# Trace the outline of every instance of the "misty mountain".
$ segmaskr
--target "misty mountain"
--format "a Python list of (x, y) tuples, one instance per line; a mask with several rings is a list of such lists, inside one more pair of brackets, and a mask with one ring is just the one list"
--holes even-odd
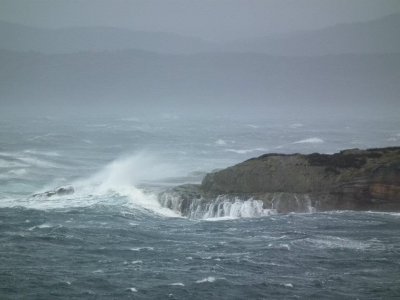
[(210, 52), (251, 52), (275, 55), (302, 56), (353, 53), (395, 53), (400, 52), (400, 14), (395, 14), (372, 21), (337, 25), (320, 30), (296, 32), (288, 34), (233, 41), (228, 43), (213, 43), (196, 38), (178, 35), (173, 33), (134, 31), (109, 27), (84, 27), (57, 29), (53, 30), (31, 27), (4, 22), (0, 22), (0, 49), (16, 51), (36, 51), (46, 53), (69, 53), (83, 51), (108, 51), (136, 49), (163, 53), (188, 54)]
[(274, 55), (297, 55), (301, 56), (306, 55), (310, 56), (315, 55), (338, 54), (349, 53), (396, 53), (400, 52), (400, 14), (394, 14), (382, 18), (366, 22), (342, 24), (315, 31), (303, 31), (272, 37), (264, 37), (235, 41), (227, 44), (222, 48), (242, 52), (255, 52), (266, 53)]
[(134, 50), (130, 51), (47, 55), (36, 53), (19, 53), (0, 50), (0, 94), (4, 105), (21, 107), (35, 107), (58, 106), (62, 109), (66, 107), (92, 106), (97, 108), (111, 105), (141, 110), (163, 107), (180, 110), (190, 106), (191, 110), (202, 109), (220, 111), (228, 111), (232, 109), (247, 109), (262, 113), (272, 107), (312, 107), (353, 109), (362, 110), (364, 106), (398, 108), (400, 89), (400, 54), (336, 55), (313, 57), (277, 57), (260, 54), (221, 54), (167, 55)]
[(132, 49), (137, 49), (162, 52), (167, 53), (194, 53), (208, 50), (212, 45), (208, 42), (199, 39), (171, 33), (136, 31), (110, 27), (83, 27), (56, 29), (48, 29), (32, 27), (0, 21), (0, 49), (16, 51), (34, 51), (46, 53), (69, 53), (83, 51), (110, 51)]

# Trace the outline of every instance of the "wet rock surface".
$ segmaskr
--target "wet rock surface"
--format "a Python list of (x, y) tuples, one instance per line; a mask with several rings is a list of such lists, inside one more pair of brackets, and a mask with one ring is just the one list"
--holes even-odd
[(175, 209), (185, 215), (192, 201), (212, 201), (217, 197), (223, 195), (228, 198), (253, 199), (262, 200), (264, 208), (273, 209), (280, 213), (337, 210), (359, 210), (400, 211), (400, 147), (391, 147), (365, 150), (354, 149), (346, 150), (331, 155), (315, 153), (307, 155), (301, 154), (267, 154), (243, 162), (219, 171), (207, 174), (200, 185), (183, 185), (162, 193), (160, 197), (164, 197), (164, 206), (167, 195), (173, 195), (168, 205), (172, 208), (174, 200), (179, 199), (179, 205), (175, 205)]

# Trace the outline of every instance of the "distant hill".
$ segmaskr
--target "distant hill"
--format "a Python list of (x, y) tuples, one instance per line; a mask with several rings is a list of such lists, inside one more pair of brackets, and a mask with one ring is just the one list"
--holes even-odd
[(162, 32), (156, 32), (134, 31), (124, 29), (109, 27), (82, 27), (58, 29), (48, 29), (32, 27), (0, 21), (0, 49), (16, 51), (35, 51), (45, 53), (69, 53), (83, 51), (110, 51), (132, 49), (137, 49), (167, 53), (194, 53), (208, 50), (211, 44), (200, 39)]
[(135, 31), (109, 27), (84, 27), (57, 29), (54, 30), (24, 26), (0, 21), (0, 49), (16, 51), (36, 51), (46, 53), (70, 53), (82, 51), (109, 51), (135, 49), (163, 53), (188, 54), (210, 52), (224, 52), (263, 53), (273, 55), (306, 56), (353, 53), (400, 53), (400, 14), (394, 14), (378, 19), (365, 22), (342, 24), (315, 31), (302, 31), (286, 34), (241, 40), (224, 43), (213, 43), (196, 38), (178, 35), (172, 33)]
[(400, 54), (337, 55), (314, 57), (277, 57), (261, 54), (225, 54), (169, 55), (134, 50), (116, 52), (45, 55), (36, 53), (23, 53), (0, 51), (0, 92), (2, 104), (30, 107), (45, 106), (52, 104), (79, 106), (84, 104), (98, 106), (111, 103), (118, 105), (128, 104), (142, 108), (163, 105), (173, 108), (182, 108), (188, 105), (224, 111), (238, 105), (261, 112), (269, 107), (289, 106), (306, 107), (338, 107), (362, 110), (364, 106), (394, 108), (399, 108), (400, 84)]
[(378, 19), (365, 22), (342, 24), (315, 31), (300, 31), (289, 34), (272, 37), (262, 37), (231, 42), (223, 46), (222, 49), (231, 49), (232, 51), (265, 53), (273, 55), (305, 56), (352, 53), (400, 53), (400, 14), (394, 14)]

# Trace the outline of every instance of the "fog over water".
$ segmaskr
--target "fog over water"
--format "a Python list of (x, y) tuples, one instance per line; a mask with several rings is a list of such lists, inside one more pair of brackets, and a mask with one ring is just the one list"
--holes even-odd
[(159, 198), (160, 193), (181, 184), (199, 184), (206, 174), (267, 153), (332, 153), (351, 148), (396, 147), (400, 142), (400, 1), (380, 0), (212, 1), (154, 0), (16, 1), (0, 0), (0, 299), (283, 299), (395, 299), (400, 297), (399, 213), (341, 211), (317, 212), (310, 204), (308, 213), (278, 214), (275, 208), (267, 209), (259, 199), (228, 198), (221, 194), (208, 203), (190, 206), (186, 215), (180, 211), (178, 198)]

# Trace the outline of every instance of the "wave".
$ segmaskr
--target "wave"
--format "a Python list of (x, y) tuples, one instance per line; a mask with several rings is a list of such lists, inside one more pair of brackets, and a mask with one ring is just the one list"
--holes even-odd
[(261, 127), (259, 125), (251, 124), (246, 124), (246, 127), (252, 128), (253, 129), (257, 129)]
[(24, 168), (19, 168), (21, 169), (15, 169), (8, 171), (3, 174), (0, 174), (0, 180), (17, 179), (26, 177), (27, 173), (28, 175), (28, 170)]
[(35, 195), (21, 199), (10, 199), (10, 201), (2, 201), (1, 206), (20, 206), (37, 209), (57, 209), (83, 207), (87, 207), (95, 205), (114, 205), (132, 209), (151, 211), (152, 212), (160, 215), (172, 217), (179, 217), (179, 215), (167, 208), (163, 207), (159, 202), (157, 196), (154, 192), (144, 190), (137, 187), (141, 182), (156, 180), (167, 177), (177, 176), (179, 170), (168, 164), (161, 162), (153, 156), (142, 153), (124, 157), (113, 161), (91, 176), (69, 183), (73, 188), (74, 193), (56, 193), (57, 189), (53, 189), (49, 194), (48, 189), (40, 189)]
[(222, 139), (219, 139), (215, 141), (215, 144), (219, 146), (222, 146), (227, 144), (227, 142), (226, 141)]
[(226, 152), (231, 152), (239, 154), (245, 154), (255, 152), (265, 152), (269, 150), (265, 148), (254, 148), (252, 149), (225, 149)]
[(211, 276), (204, 278), (196, 281), (196, 283), (205, 283), (207, 282), (212, 283), (216, 281), (217, 279), (215, 277)]
[(27, 167), (29, 166), (25, 163), (19, 162), (19, 161), (4, 159), (0, 158), (0, 168), (14, 168)]
[(293, 144), (319, 144), (324, 143), (324, 140), (320, 138), (316, 137), (311, 137), (313, 138), (309, 138), (293, 142)]
[(32, 149), (28, 149), (23, 151), (23, 152), (29, 154), (43, 156), (55, 157), (59, 157), (61, 155), (58, 152), (54, 151), (42, 151)]
[(295, 129), (300, 128), (304, 126), (304, 124), (300, 123), (292, 123), (294, 124), (290, 124), (289, 126), (291, 129)]
[(12, 153), (10, 152), (0, 152), (0, 167), (4, 168), (23, 167), (28, 167), (51, 168), (55, 168), (60, 165), (43, 158), (43, 156), (48, 157), (55, 157), (60, 155), (56, 152), (45, 152), (33, 150), (24, 150), (24, 151)]
[(378, 240), (374, 241), (360, 241), (347, 238), (342, 238), (333, 236), (325, 235), (320, 235), (322, 236), (308, 237), (302, 240), (292, 242), (294, 245), (310, 247), (314, 249), (348, 249), (363, 250), (370, 249), (382, 248), (381, 244)]

